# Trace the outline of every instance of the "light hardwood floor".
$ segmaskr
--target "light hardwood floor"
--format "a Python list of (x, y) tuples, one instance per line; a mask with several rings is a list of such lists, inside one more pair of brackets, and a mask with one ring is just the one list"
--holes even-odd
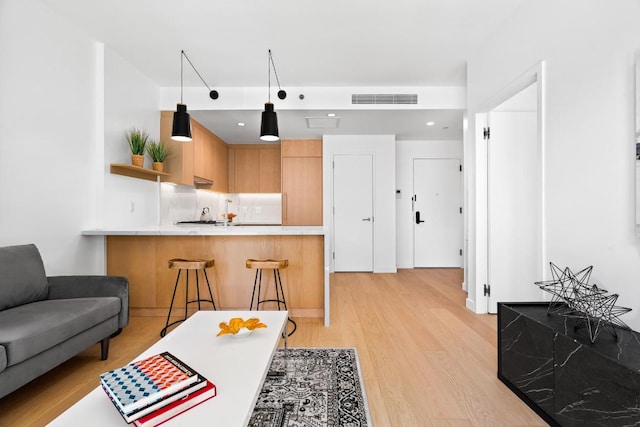
[[(401, 270), (395, 274), (341, 273), (332, 275), (331, 327), (325, 328), (319, 319), (297, 319), (299, 329), (289, 340), (290, 347), (357, 347), (373, 423), (376, 427), (387, 426), (417, 427), (472, 426), (546, 426), (544, 422), (497, 379), (496, 330), (496, 317), (491, 315), (475, 315), (465, 308), (465, 293), (459, 289), (463, 273), (456, 269)], [(165, 319), (158, 317), (133, 317), (121, 335), (112, 340), (109, 359), (100, 362), (98, 344), (8, 396), (0, 400), (0, 426), (43, 426), (98, 385), (98, 374), (127, 363), (158, 339)]]

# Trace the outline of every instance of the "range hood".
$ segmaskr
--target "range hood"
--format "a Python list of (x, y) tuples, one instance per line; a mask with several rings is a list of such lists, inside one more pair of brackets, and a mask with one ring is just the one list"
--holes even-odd
[(209, 187), (213, 185), (213, 181), (209, 179), (200, 177), (194, 175), (194, 185), (197, 186), (204, 186)]

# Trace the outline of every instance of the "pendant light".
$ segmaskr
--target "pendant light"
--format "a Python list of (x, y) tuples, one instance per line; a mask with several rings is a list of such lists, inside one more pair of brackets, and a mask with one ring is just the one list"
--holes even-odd
[(171, 139), (180, 142), (190, 142), (192, 139), (190, 121), (190, 116), (187, 111), (187, 106), (183, 102), (183, 60), (185, 57), (191, 66), (203, 83), (209, 90), (209, 95), (211, 99), (218, 99), (219, 95), (217, 91), (211, 89), (189, 59), (184, 50), (181, 50), (181, 59), (180, 88), (180, 103), (177, 104), (176, 112), (174, 112)]
[(268, 55), (268, 102), (265, 103), (265, 109), (262, 113), (260, 140), (268, 142), (279, 141), (279, 133), (276, 113), (274, 109), (274, 105), (270, 100), (270, 75), (271, 67), (273, 67), (279, 89), (278, 94), (279, 99), (286, 99), (286, 92), (281, 89), (275, 66), (272, 57), (271, 51), (269, 48)]

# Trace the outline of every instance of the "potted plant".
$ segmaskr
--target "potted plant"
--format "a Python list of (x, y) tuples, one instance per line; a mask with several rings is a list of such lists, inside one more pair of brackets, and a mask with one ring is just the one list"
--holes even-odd
[(145, 148), (149, 137), (146, 131), (135, 128), (131, 128), (127, 133), (127, 139), (131, 152), (131, 156), (132, 164), (135, 166), (143, 167), (144, 163), (144, 158)]
[(146, 149), (153, 162), (153, 170), (161, 172), (163, 171), (163, 164), (164, 160), (168, 157), (169, 153), (169, 149), (164, 143), (160, 142), (159, 143), (151, 139)]

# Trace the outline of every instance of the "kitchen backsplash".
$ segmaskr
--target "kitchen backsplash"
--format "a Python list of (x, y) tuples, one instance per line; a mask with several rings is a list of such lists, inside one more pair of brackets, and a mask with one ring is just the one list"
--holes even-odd
[(267, 224), (281, 224), (281, 194), (250, 194), (246, 193), (234, 194), (222, 194), (201, 190), (197, 190), (191, 187), (163, 183), (161, 187), (160, 210), (160, 225), (172, 225), (179, 221), (199, 220), (204, 207), (208, 207), (213, 219), (221, 219), (225, 211), (225, 200), (230, 199), (229, 210), (237, 215), (232, 221), (240, 223)]

